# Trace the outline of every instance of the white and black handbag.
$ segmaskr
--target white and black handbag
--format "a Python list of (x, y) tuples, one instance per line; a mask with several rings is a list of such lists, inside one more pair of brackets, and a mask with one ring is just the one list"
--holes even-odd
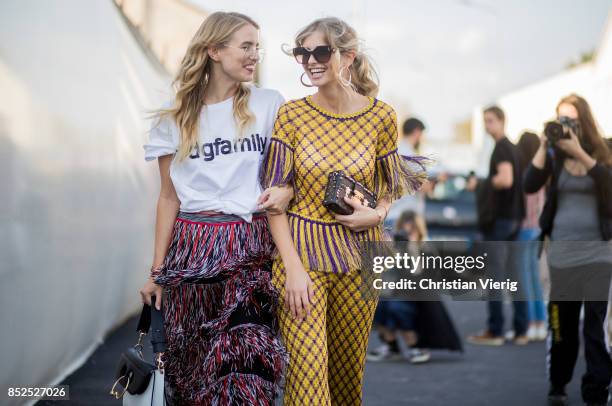
[[(165, 399), (163, 354), (166, 349), (166, 343), (163, 324), (162, 311), (144, 303), (137, 328), (138, 336), (137, 343), (122, 353), (115, 377), (115, 381), (109, 393), (117, 399), (123, 399), (123, 406), (162, 406), (167, 404)], [(142, 351), (143, 347), (142, 340), (149, 330), (152, 347), (155, 357), (155, 365), (144, 359)], [(155, 303), (155, 297), (151, 297), (152, 303)]]

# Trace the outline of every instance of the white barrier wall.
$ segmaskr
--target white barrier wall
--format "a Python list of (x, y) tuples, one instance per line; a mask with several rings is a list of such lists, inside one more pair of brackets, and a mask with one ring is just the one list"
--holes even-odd
[(0, 2), (0, 178), (2, 185), (0, 204), (0, 342), (0, 386), (39, 386), (57, 383), (81, 364), (102, 341), (105, 334), (140, 308), (139, 289), (146, 279), (152, 256), (155, 207), (158, 190), (157, 164), (144, 162), (142, 146), (146, 133), (145, 110), (158, 106), (168, 88), (169, 78), (149, 60), (125, 25), (112, 1), (57, 0), (53, 1), (11, 0)]
[(207, 15), (204, 11), (185, 0), (110, 0), (116, 3), (123, 13), (138, 30), (151, 50), (165, 67), (171, 72), (177, 72), (183, 56), (191, 39)]

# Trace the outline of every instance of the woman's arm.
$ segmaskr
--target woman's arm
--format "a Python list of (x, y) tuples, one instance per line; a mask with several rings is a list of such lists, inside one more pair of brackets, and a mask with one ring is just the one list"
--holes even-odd
[(356, 232), (364, 231), (382, 224), (387, 214), (392, 201), (400, 198), (408, 193), (416, 193), (427, 180), (426, 164), (430, 163), (428, 158), (420, 156), (403, 156), (399, 154), (397, 147), (398, 140), (397, 117), (395, 110), (391, 109), (381, 122), (375, 149), (376, 153), (374, 179), (374, 193), (378, 198), (378, 205), (374, 208), (362, 206), (357, 198), (344, 199), (355, 211), (349, 215), (334, 214), (336, 221)]
[[(380, 223), (384, 222), (384, 221), (387, 216), (391, 206), (391, 200), (387, 197), (382, 199), (378, 202), (378, 203), (375, 209), (381, 218), (379, 219)], [(384, 209), (384, 214), (382, 214), (382, 210), (379, 209)]]
[(352, 214), (348, 215), (342, 215), (334, 213), (335, 219), (341, 224), (356, 232), (360, 232), (382, 224), (387, 215), (391, 204), (390, 199), (386, 197), (380, 200), (375, 208), (367, 207), (363, 206), (357, 198), (345, 198), (345, 202), (349, 204), (354, 210)]
[(596, 161), (590, 169), (589, 168), (587, 173), (593, 178), (595, 182), (600, 184), (605, 185), (606, 189), (612, 191), (612, 168), (606, 166)]
[(552, 167), (551, 158), (547, 156), (547, 140), (543, 134), (540, 138), (540, 145), (534, 157), (528, 166), (523, 178), (523, 187), (525, 193), (534, 193), (541, 189), (546, 183), (552, 172)]
[(513, 164), (507, 161), (503, 161), (505, 162), (500, 162), (497, 166), (497, 174), (491, 178), (491, 183), (495, 189), (501, 190), (506, 189), (510, 189), (513, 185), (514, 180), (513, 173)]
[[(284, 301), (287, 308), (295, 319), (302, 320), (310, 313), (310, 305), (314, 299), (313, 284), (303, 265), (294, 245), (287, 216), (284, 210), (279, 214), (274, 214), (275, 210), (268, 210), (267, 215), (272, 236), (283, 262), (286, 276)], [(294, 163), (293, 158), (295, 129), (293, 125), (294, 114), (288, 104), (283, 104), (278, 111), (269, 145), (262, 163), (260, 171), (261, 188), (265, 190), (276, 187), (280, 193), (288, 187), (294, 190)]]
[[(151, 270), (162, 265), (171, 241), (173, 228), (176, 217), (180, 207), (180, 202), (177, 196), (169, 174), (169, 170), (173, 155), (165, 155), (158, 158), (159, 167), (161, 182), (160, 192), (157, 204), (155, 232), (155, 240), (153, 260)], [(144, 286), (140, 291), (143, 302), (151, 305), (151, 296), (156, 296), (155, 308), (160, 309), (162, 297), (162, 287), (153, 282), (153, 278), (150, 274)]]
[(258, 198), (257, 202), (260, 208), (272, 214), (276, 215), (281, 214), (286, 211), (288, 206), (294, 195), (294, 190), (292, 185), (286, 185), (282, 186), (274, 186), (266, 189)]
[(548, 142), (545, 135), (540, 135), (540, 144), (537, 151), (532, 160), (532, 164), (538, 169), (544, 169), (546, 161), (546, 158)]
[(609, 167), (601, 163), (596, 161), (594, 165), (589, 169), (587, 173), (593, 180), (598, 188), (602, 191), (603, 201), (607, 206), (608, 213), (612, 212), (612, 168)]
[(160, 192), (157, 204), (155, 232), (155, 241), (153, 262), (151, 267), (157, 267), (162, 265), (171, 241), (173, 228), (180, 207), (180, 203), (169, 174), (169, 170), (173, 155), (167, 155), (158, 158), (161, 183)]
[(281, 256), (284, 265), (286, 276), (284, 302), (295, 319), (301, 320), (310, 315), (310, 306), (314, 301), (314, 292), (312, 282), (308, 274), (305, 270), (293, 242), (286, 213), (275, 215), (268, 213), (268, 219), (271, 233), (276, 246)]

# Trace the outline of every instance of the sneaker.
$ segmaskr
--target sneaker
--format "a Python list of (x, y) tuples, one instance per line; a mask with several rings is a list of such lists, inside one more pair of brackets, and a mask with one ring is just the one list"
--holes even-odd
[(515, 337), (515, 332), (514, 330), (510, 330), (506, 332), (504, 336), (505, 340), (510, 341), (512, 341)]
[(551, 387), (548, 394), (548, 406), (565, 406), (569, 404), (567, 395), (564, 388), (559, 388)]
[(428, 362), (431, 358), (431, 354), (429, 351), (415, 348), (410, 351), (410, 355), (409, 359), (412, 364), (419, 364)]
[(366, 360), (374, 362), (389, 361), (395, 361), (403, 359), (402, 353), (391, 350), (388, 344), (383, 344), (378, 347), (372, 350), (367, 352), (366, 356)]
[(526, 334), (530, 341), (536, 341), (538, 327), (534, 325), (530, 325), (528, 329)]
[(547, 337), (548, 331), (546, 325), (533, 325), (528, 328), (527, 335), (528, 339), (529, 337), (529, 341), (545, 341)]
[(546, 326), (547, 325), (541, 325), (537, 327), (536, 326), (535, 337), (534, 341), (546, 341), (548, 334), (548, 330)]
[(526, 345), (529, 343), (529, 339), (527, 335), (523, 335), (519, 336), (516, 336), (512, 341), (514, 345), (523, 346), (521, 345)]
[(476, 335), (472, 335), (467, 338), (467, 342), (477, 345), (502, 346), (504, 343), (504, 337), (492, 335), (489, 331), (484, 331), (486, 332)]

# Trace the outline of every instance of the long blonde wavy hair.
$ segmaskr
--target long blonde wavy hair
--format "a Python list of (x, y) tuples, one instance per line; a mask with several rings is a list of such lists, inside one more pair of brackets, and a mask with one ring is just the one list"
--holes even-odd
[[(170, 117), (175, 121), (180, 133), (180, 140), (177, 158), (180, 162), (187, 157), (198, 144), (198, 133), (200, 114), (204, 105), (204, 96), (212, 70), (212, 62), (208, 54), (208, 48), (221, 46), (230, 40), (233, 34), (244, 26), (250, 24), (259, 30), (259, 25), (252, 19), (244, 14), (233, 12), (215, 12), (207, 17), (201, 25), (190, 42), (172, 84), (175, 90), (175, 101), (173, 106), (167, 109), (159, 109), (153, 113), (157, 118)], [(255, 115), (247, 108), (251, 89), (244, 83), (240, 83), (237, 91), (233, 98), (233, 113), (240, 135), (255, 121)]]
[[(296, 46), (302, 46), (305, 39), (313, 33), (317, 32), (321, 32), (330, 46), (337, 49), (341, 52), (354, 51), (356, 55), (354, 61), (348, 68), (350, 72), (351, 80), (348, 84), (347, 79), (343, 78), (341, 69), (336, 71), (336, 77), (340, 84), (345, 88), (350, 87), (358, 93), (362, 95), (375, 97), (378, 93), (379, 87), (379, 82), (377, 74), (368, 55), (364, 51), (360, 49), (360, 42), (356, 32), (351, 26), (341, 19), (334, 17), (326, 17), (314, 21), (299, 31), (295, 39)], [(338, 53), (334, 53), (335, 61), (331, 63), (338, 67), (340, 57)]]

